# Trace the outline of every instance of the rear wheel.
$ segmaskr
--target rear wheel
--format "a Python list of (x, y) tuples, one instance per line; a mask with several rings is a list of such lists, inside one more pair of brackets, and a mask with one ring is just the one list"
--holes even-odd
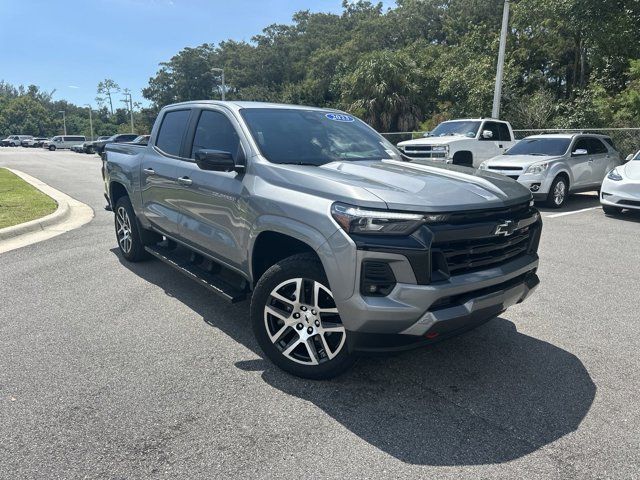
[(623, 209), (619, 207), (610, 206), (606, 205), (603, 205), (602, 208), (605, 214), (608, 215), (617, 215), (621, 213)]
[(296, 376), (313, 379), (325, 379), (334, 377), (344, 372), (354, 363), (354, 357), (348, 353), (346, 342), (346, 333), (322, 266), (315, 256), (308, 254), (300, 254), (285, 259), (272, 266), (261, 278), (257, 284), (251, 301), (251, 320), (254, 333), (259, 344), (267, 357), (280, 368)]
[(51, 151), (55, 151), (56, 150), (56, 146), (55, 145), (51, 145), (47, 148)]
[(568, 184), (567, 179), (563, 176), (559, 176), (554, 179), (551, 185), (547, 198), (546, 203), (548, 207), (555, 208), (561, 208), (565, 204), (568, 194)]
[(116, 203), (115, 210), (115, 227), (118, 244), (120, 251), (125, 259), (132, 262), (136, 262), (150, 258), (144, 247), (147, 244), (153, 243), (146, 238), (157, 234), (142, 229), (138, 223), (129, 198), (125, 196), (120, 198)]

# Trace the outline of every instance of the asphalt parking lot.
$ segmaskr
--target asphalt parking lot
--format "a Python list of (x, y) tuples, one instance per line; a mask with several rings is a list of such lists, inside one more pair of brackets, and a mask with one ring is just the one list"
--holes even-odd
[(19, 169), (91, 206), (97, 214), (90, 224), (44, 242), (0, 255), (0, 478), (199, 478), (234, 477), (269, 478), (637, 478), (640, 470), (640, 363), (639, 359), (640, 215), (625, 214), (620, 218), (605, 218), (594, 193), (573, 197), (562, 211), (542, 210), (545, 224), (541, 246), (540, 287), (532, 298), (475, 331), (427, 349), (391, 356), (362, 358), (351, 372), (331, 382), (310, 382), (289, 376), (262, 359), (249, 329), (247, 304), (229, 305), (156, 260), (136, 265), (124, 264), (117, 252), (111, 213), (104, 211), (99, 157), (60, 151), (0, 148), (0, 165)]

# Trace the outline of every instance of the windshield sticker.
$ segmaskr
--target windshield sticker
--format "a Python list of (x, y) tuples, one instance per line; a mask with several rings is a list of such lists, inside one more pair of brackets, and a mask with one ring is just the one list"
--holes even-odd
[(355, 120), (352, 116), (341, 114), (340, 114), (329, 113), (325, 115), (326, 118), (333, 121), (344, 122), (354, 122)]

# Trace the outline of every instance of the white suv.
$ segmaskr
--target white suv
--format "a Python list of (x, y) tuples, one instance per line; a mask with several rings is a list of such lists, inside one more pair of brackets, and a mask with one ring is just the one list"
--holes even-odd
[(22, 140), (32, 139), (33, 137), (34, 136), (26, 135), (11, 135), (1, 141), (2, 146), (14, 146), (12, 147), (21, 146)]
[(606, 174), (615, 167), (621, 164), (621, 158), (610, 137), (592, 134), (547, 134), (526, 137), (504, 154), (482, 163), (481, 169), (509, 176), (529, 188), (536, 200), (542, 200), (554, 208), (560, 208), (564, 203), (569, 193), (599, 190)]

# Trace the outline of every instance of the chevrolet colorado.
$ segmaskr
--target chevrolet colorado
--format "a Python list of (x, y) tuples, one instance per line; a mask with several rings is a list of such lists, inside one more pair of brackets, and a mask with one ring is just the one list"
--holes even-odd
[(357, 352), (402, 350), (431, 343), (480, 325), (529, 296), (539, 282), (537, 251), (542, 225), (529, 190), (506, 176), (423, 160), (410, 161), (369, 126), (344, 112), (307, 107), (247, 102), (196, 101), (163, 107), (154, 125), (148, 145), (108, 144), (103, 157), (103, 173), (108, 209), (114, 210), (116, 237), (122, 256), (131, 262), (154, 256), (231, 302), (251, 296), (250, 322), (258, 343), (267, 357), (287, 372), (306, 378), (330, 378), (350, 367)]

